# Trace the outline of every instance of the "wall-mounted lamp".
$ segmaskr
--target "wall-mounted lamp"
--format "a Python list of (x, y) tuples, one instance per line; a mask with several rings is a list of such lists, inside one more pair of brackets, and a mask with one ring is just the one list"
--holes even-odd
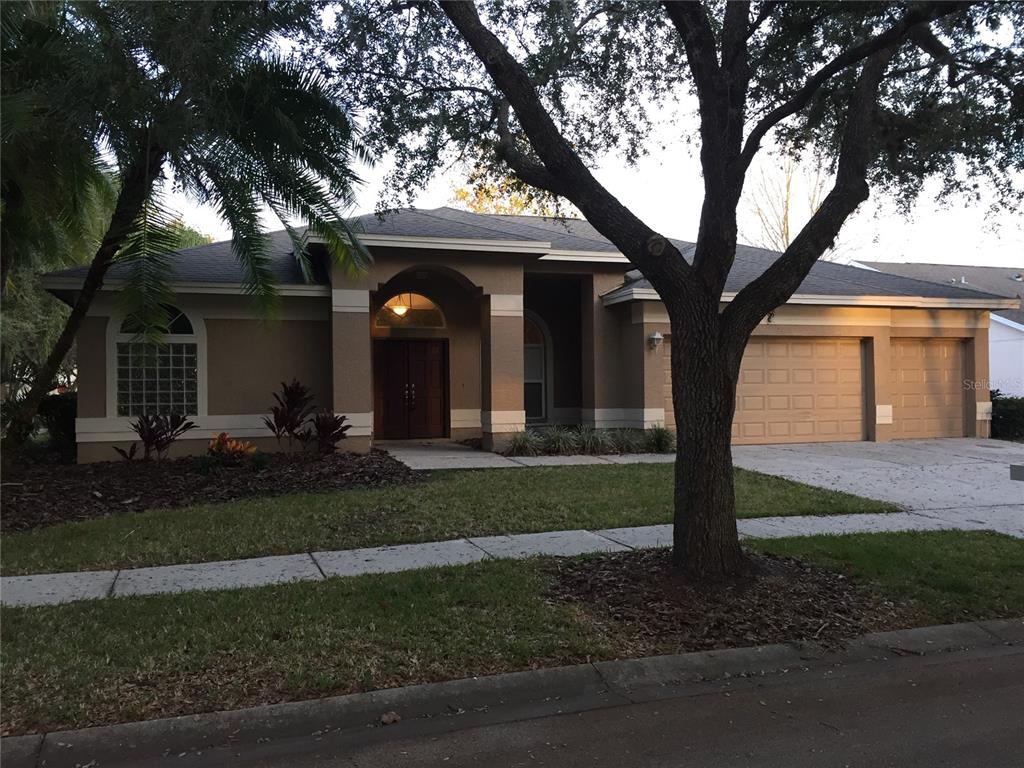
[(648, 338), (649, 345), (652, 350), (656, 350), (664, 340), (664, 336), (658, 331), (654, 331)]

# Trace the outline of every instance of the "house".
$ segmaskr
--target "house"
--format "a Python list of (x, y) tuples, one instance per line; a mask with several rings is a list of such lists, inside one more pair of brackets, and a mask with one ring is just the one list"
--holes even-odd
[[(990, 294), (1019, 300), (1024, 297), (1024, 266), (1006, 268), (984, 266), (911, 263), (859, 262), (862, 266), (891, 274), (970, 288)], [(1024, 397), (1024, 309), (1018, 308), (994, 310), (990, 315), (989, 343), (990, 389), (995, 389), (1006, 395)]]
[[(281, 382), (296, 378), (311, 387), (319, 405), (347, 415), (352, 426), (346, 448), (366, 451), (374, 439), (481, 438), (485, 447), (500, 449), (514, 433), (531, 424), (584, 424), (606, 429), (674, 424), (669, 382), (671, 334), (667, 314), (656, 293), (586, 221), (476, 214), (444, 208), (363, 216), (356, 224), (375, 261), (365, 273), (353, 277), (319, 259), (315, 281), (304, 283), (285, 233), (274, 234), (272, 264), (283, 297), (278, 317), (262, 319), (243, 290), (241, 272), (225, 242), (183, 250), (174, 255), (175, 318), (159, 355), (151, 355), (118, 315), (117, 291), (126, 273), (115, 265), (79, 334), (78, 460), (112, 460), (112, 447), (133, 441), (129, 418), (154, 410), (185, 411), (202, 428), (174, 445), (175, 452), (202, 452), (211, 433), (223, 430), (270, 450), (276, 445), (262, 421)], [(969, 289), (819, 262), (794, 297), (759, 326), (744, 356), (734, 427), (735, 443), (873, 440), (989, 434), (989, 391), (974, 384), (988, 379), (989, 312), (1015, 303)], [(774, 252), (741, 246), (723, 300), (727, 301), (777, 256)], [(85, 273), (79, 268), (50, 274), (44, 284), (56, 295), (70, 302)], [(694, 246), (676, 242), (686, 255)]]

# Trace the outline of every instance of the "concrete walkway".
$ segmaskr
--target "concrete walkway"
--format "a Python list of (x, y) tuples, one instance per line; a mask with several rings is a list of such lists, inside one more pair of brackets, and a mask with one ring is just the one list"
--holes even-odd
[[(670, 546), (673, 528), (669, 525), (652, 526), (596, 530), (575, 530), (483, 537), (364, 549), (302, 553), (293, 555), (119, 570), (62, 573), (3, 577), (0, 581), (0, 600), (7, 606), (36, 606), (114, 597), (253, 587), (373, 573), (386, 573), (477, 562), (486, 559), (521, 559), (541, 555), (564, 556)], [(889, 514), (771, 517), (738, 520), (741, 537), (768, 538), (823, 534), (948, 529), (975, 530), (989, 529), (1024, 538), (1024, 525), (1021, 520), (1006, 522), (997, 517), (992, 520), (948, 519), (938, 514), (907, 512)]]
[(400, 441), (386, 442), (377, 443), (394, 457), (414, 470), (514, 468), (545, 466), (570, 466), (651, 463), (672, 463), (675, 459), (675, 454), (639, 454), (598, 456), (584, 455), (562, 456), (512, 457), (479, 450), (461, 444), (445, 441)]

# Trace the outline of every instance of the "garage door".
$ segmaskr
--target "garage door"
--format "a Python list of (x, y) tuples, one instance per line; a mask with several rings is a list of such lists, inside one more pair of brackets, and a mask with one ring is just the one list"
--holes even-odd
[[(741, 368), (732, 436), (734, 444), (841, 441), (864, 440), (862, 369), (861, 343), (859, 339), (753, 337), (747, 345)], [(670, 388), (666, 382), (666, 419), (671, 423), (672, 404)], [(670, 364), (666, 353), (665, 380), (670, 382)]]
[(959, 437), (964, 435), (964, 391), (962, 382), (964, 366), (964, 346), (962, 340), (952, 339), (891, 339), (891, 393), (893, 404), (893, 437), (897, 439), (944, 437)]

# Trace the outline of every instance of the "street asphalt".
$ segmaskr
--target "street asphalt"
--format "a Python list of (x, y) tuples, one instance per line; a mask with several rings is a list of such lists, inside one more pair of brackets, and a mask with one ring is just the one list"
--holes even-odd
[(615, 768), (773, 766), (788, 768), (843, 766), (911, 768), (1020, 768), (1024, 760), (1024, 649), (1002, 649), (973, 654), (953, 654), (923, 663), (916, 658), (841, 670), (835, 674), (801, 673), (770, 679), (742, 679), (704, 691), (674, 698), (469, 727), (445, 727), (445, 723), (418, 721), (405, 730), (401, 724), (344, 735), (328, 744), (302, 739), (257, 750), (225, 764), (255, 768), (321, 768), (463, 766), (553, 766), (559, 768)]

